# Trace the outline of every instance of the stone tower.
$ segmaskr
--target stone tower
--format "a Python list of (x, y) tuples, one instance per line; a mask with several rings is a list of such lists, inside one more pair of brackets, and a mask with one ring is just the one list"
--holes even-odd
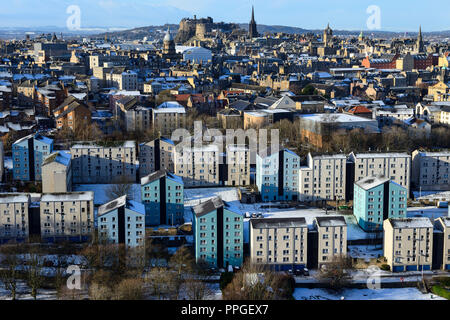
[(252, 5), (252, 15), (251, 20), (249, 24), (249, 38), (254, 38), (258, 37), (257, 27), (256, 22), (254, 16), (254, 8)]
[(418, 53), (423, 53), (424, 51), (423, 37), (422, 36), (421, 26), (420, 25), (418, 37), (416, 43), (416, 49)]
[(163, 41), (163, 54), (168, 55), (174, 55), (176, 54), (175, 45), (174, 39), (170, 33), (170, 28), (168, 28)]
[(323, 37), (324, 46), (327, 47), (329, 46), (332, 39), (333, 33), (332, 29), (330, 27), (328, 22), (327, 28), (324, 30)]

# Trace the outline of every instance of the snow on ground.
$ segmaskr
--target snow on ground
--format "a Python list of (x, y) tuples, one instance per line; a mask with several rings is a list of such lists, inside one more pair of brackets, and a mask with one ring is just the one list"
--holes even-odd
[[(18, 282), (17, 290), (16, 299), (21, 300), (34, 300), (30, 293), (31, 289), (22, 281)], [(38, 291), (37, 300), (56, 300), (56, 290), (39, 289)], [(4, 289), (4, 285), (0, 281), (0, 300), (11, 300), (10, 292)]]
[(449, 212), (449, 208), (424, 207), (409, 207), (407, 210), (407, 217), (427, 217), (432, 219), (436, 219), (442, 216), (448, 216)]
[(342, 296), (346, 300), (446, 300), (433, 294), (423, 294), (416, 288), (387, 288), (375, 290), (367, 289), (344, 289), (342, 292), (338, 293), (319, 288), (310, 289), (306, 288), (296, 288), (294, 292), (294, 298), (297, 300), (342, 300)]
[[(276, 218), (299, 217), (304, 217), (308, 225), (312, 225), (314, 218), (318, 216), (334, 215), (339, 214), (334, 211), (328, 211), (328, 214), (325, 210), (316, 208), (300, 209), (280, 209), (268, 206), (274, 206), (278, 203), (268, 203), (246, 204), (240, 203), (237, 188), (199, 188), (195, 189), (185, 189), (185, 222), (192, 222), (192, 216), (191, 207), (204, 202), (214, 197), (220, 196), (225, 201), (229, 204), (231, 208), (243, 215), (247, 214), (258, 213), (262, 214), (264, 218)], [(348, 240), (365, 239), (369, 235), (363, 231), (358, 225), (353, 215), (345, 215), (348, 226)], [(249, 218), (244, 218), (244, 242), (248, 244), (249, 228)]]
[[(108, 189), (113, 185), (109, 184), (82, 184), (78, 185), (73, 186), (74, 191), (94, 191), (94, 205), (102, 205), (110, 201), (108, 194)], [(141, 203), (141, 188), (140, 184), (132, 184), (132, 190), (133, 200)]]
[(414, 198), (418, 200), (431, 200), (446, 201), (450, 201), (450, 191), (421, 191), (423, 192), (417, 191), (413, 191)]
[(348, 251), (349, 255), (353, 258), (358, 258), (365, 259), (378, 258), (379, 256), (383, 256), (383, 248), (378, 245), (349, 245), (348, 247)]

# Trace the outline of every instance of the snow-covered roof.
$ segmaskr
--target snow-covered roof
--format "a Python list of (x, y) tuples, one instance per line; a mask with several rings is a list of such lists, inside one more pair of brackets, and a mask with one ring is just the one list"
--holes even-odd
[(42, 194), (41, 201), (41, 202), (68, 201), (93, 201), (94, 197), (94, 193), (91, 191), (82, 191), (80, 192), (56, 193), (50, 193)]
[(416, 218), (399, 218), (395, 219), (390, 217), (389, 221), (393, 228), (433, 228), (433, 225), (429, 218), (425, 218), (420, 217)]
[(0, 196), (0, 203), (24, 203), (29, 201), (30, 197), (31, 196), (27, 193), (1, 193)]
[(390, 179), (386, 177), (383, 175), (378, 175), (374, 176), (369, 176), (362, 179), (354, 183), (363, 189), (365, 190), (369, 190), (380, 185), (385, 183), (390, 180)]

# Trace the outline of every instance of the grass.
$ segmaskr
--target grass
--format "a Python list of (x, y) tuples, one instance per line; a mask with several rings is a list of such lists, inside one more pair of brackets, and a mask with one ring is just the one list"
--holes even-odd
[(448, 300), (450, 300), (450, 291), (446, 289), (441, 286), (437, 285), (436, 285), (432, 287), (432, 291), (433, 293), (442, 297)]

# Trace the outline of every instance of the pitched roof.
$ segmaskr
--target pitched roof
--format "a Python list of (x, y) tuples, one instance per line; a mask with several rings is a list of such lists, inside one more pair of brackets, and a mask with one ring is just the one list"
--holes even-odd
[(200, 217), (213, 211), (221, 207), (227, 206), (226, 205), (222, 200), (220, 197), (215, 197), (193, 207), (192, 209), (194, 213), (197, 217)]

